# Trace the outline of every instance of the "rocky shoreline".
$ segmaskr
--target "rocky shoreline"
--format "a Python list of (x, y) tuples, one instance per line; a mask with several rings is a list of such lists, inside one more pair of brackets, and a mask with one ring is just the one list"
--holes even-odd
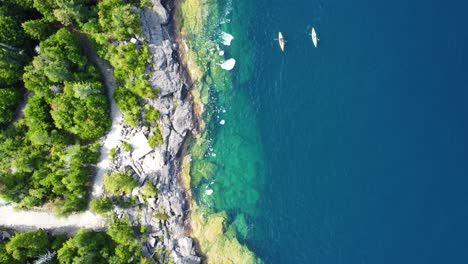
[[(189, 92), (185, 70), (179, 61), (178, 48), (175, 36), (171, 29), (173, 21), (169, 11), (173, 8), (174, 2), (170, 1), (164, 5), (159, 0), (151, 0), (151, 9), (139, 10), (142, 28), (142, 36), (148, 44), (150, 55), (150, 64), (147, 70), (152, 88), (161, 91), (157, 99), (145, 100), (145, 104), (149, 104), (158, 110), (161, 116), (159, 123), (163, 138), (163, 144), (144, 155), (135, 155), (135, 151), (130, 154), (118, 148), (114, 160), (110, 166), (111, 171), (122, 171), (131, 166), (134, 176), (142, 186), (147, 181), (153, 182), (159, 191), (157, 198), (144, 198), (137, 187), (132, 193), (136, 198), (136, 207), (117, 211), (118, 216), (126, 213), (133, 224), (148, 227), (148, 237), (142, 248), (145, 255), (152, 256), (157, 253), (162, 261), (170, 259), (177, 263), (201, 263), (201, 258), (197, 256), (195, 242), (189, 237), (186, 223), (189, 205), (185, 191), (181, 184), (179, 175), (182, 158), (182, 149), (185, 141), (195, 127), (196, 121), (193, 112), (193, 105)], [(131, 143), (131, 139), (143, 135), (147, 137), (154, 133), (155, 128), (140, 125), (135, 128), (122, 124), (120, 138)], [(166, 219), (158, 219), (152, 216), (158, 213), (166, 214)]]

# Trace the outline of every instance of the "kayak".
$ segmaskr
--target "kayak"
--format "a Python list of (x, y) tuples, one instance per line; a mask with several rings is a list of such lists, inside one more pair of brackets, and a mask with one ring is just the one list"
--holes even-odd
[(315, 28), (312, 28), (311, 34), (312, 40), (313, 43), (315, 47), (317, 47), (318, 37), (317, 39)]
[(278, 37), (279, 44), (282, 51), (284, 51), (285, 43), (284, 38), (283, 40), (283, 36), (281, 32), (279, 32)]

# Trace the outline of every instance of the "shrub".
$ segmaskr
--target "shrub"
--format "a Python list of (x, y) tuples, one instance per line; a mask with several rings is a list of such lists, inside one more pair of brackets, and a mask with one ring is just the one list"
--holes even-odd
[(125, 4), (120, 0), (104, 0), (106, 1), (101, 1), (98, 5), (99, 22), (102, 29), (112, 34), (115, 39), (120, 40), (127, 38), (140, 33), (139, 15), (133, 11), (131, 5)]
[(121, 144), (122, 144), (122, 148), (127, 152), (130, 152), (132, 149), (130, 144), (124, 141), (122, 141)]
[(169, 217), (166, 213), (160, 212), (155, 213), (153, 216), (155, 216), (153, 217), (159, 220), (164, 221), (168, 219)]
[(144, 106), (145, 114), (145, 118), (148, 122), (153, 123), (159, 120), (160, 116), (159, 111), (150, 105), (148, 104)]
[(112, 160), (114, 160), (116, 156), (117, 149), (116, 148), (112, 148), (111, 150), (110, 148), (109, 154)]
[(156, 197), (158, 195), (159, 191), (153, 183), (148, 181), (143, 187), (141, 191), (144, 196), (147, 197)]
[(90, 210), (95, 213), (101, 214), (106, 213), (112, 210), (113, 206), (112, 201), (108, 198), (94, 198), (90, 203)]
[(136, 180), (132, 177), (126, 173), (118, 171), (114, 172), (110, 175), (105, 175), (104, 178), (104, 189), (114, 195), (119, 195), (123, 193), (130, 194), (133, 189), (134, 188), (138, 186), (138, 184)]
[(157, 126), (154, 132), (151, 136), (149, 136), (148, 140), (148, 144), (149, 144), (151, 148), (155, 148), (155, 147), (163, 144), (163, 138), (159, 126)]

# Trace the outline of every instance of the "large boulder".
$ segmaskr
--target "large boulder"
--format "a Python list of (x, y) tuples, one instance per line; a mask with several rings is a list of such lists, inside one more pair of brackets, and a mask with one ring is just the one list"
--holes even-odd
[(178, 106), (173, 116), (173, 126), (174, 130), (176, 130), (178, 134), (184, 137), (188, 131), (193, 129), (194, 127), (194, 119), (192, 109), (192, 104), (188, 102), (183, 102), (182, 104)]

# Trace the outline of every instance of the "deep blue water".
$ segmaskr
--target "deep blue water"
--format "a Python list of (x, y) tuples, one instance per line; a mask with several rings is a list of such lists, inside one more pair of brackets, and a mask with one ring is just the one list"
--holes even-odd
[[(375, 1), (257, 0), (253, 3), (255, 19), (246, 29), (255, 53), (255, 74), (248, 83), (239, 88), (247, 93), (255, 111), (265, 155), (266, 176), (260, 198), (259, 217), (254, 220), (255, 237), (247, 244), (267, 263), (468, 263), (468, 2), (463, 0), (428, 1)], [(287, 41), (285, 53), (281, 53), (275, 38), (280, 30)], [(314, 25), (320, 38), (319, 47), (315, 49), (308, 34)]]

